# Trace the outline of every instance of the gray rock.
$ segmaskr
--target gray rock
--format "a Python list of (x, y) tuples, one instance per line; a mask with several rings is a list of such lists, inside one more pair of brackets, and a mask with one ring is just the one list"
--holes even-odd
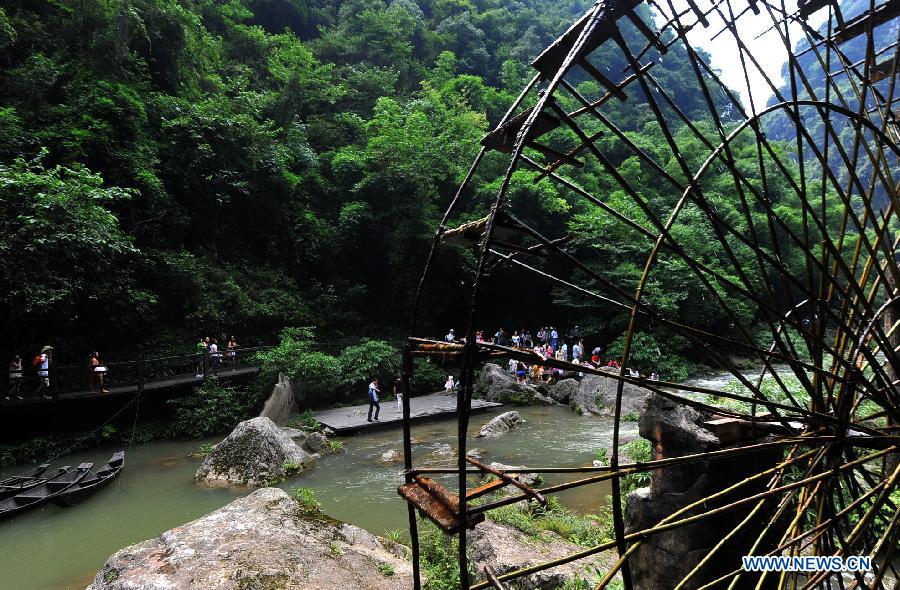
[[(320, 514), (307, 514), (281, 489), (265, 488), (237, 500), (199, 519), (165, 532), (158, 537), (125, 548), (112, 555), (86, 590), (233, 590), (274, 588), (296, 590), (310, 588), (321, 590), (393, 590), (412, 587), (410, 562), (396, 553), (395, 544), (380, 539), (361, 529), (335, 521)], [(386, 577), (378, 568), (393, 567), (394, 576)]]
[[(775, 464), (780, 456), (780, 450), (686, 463), (651, 472), (650, 486), (628, 494), (625, 509), (626, 533), (651, 527), (686, 505), (710, 495)], [(711, 519), (690, 524), (649, 537), (629, 559), (635, 587), (644, 590), (661, 590), (669, 588), (686, 574), (730, 531), (747, 515), (749, 507), (726, 512)], [(711, 418), (694, 409), (655, 395), (649, 399), (640, 421), (640, 434), (653, 444), (653, 458), (668, 458), (725, 448), (715, 436), (703, 427), (703, 422)], [(732, 544), (719, 551), (716, 558), (706, 565), (697, 575), (698, 580), (713, 579), (739, 566), (747, 546)], [(768, 516), (759, 516), (742, 530), (742, 537), (753, 539), (768, 521)], [(763, 490), (765, 481), (743, 487), (739, 497), (746, 497)], [(708, 509), (718, 505), (712, 501)]]
[(443, 459), (455, 457), (456, 453), (452, 447), (448, 444), (443, 443), (439, 443), (435, 448), (432, 453), (432, 458)]
[(301, 471), (313, 463), (312, 457), (283, 432), (268, 418), (259, 417), (240, 423), (205, 459), (195, 474), (195, 481), (216, 485), (246, 485), (259, 487)]
[[(475, 527), (468, 535), (476, 572), (483, 580), (483, 567), (489, 564), (496, 573), (501, 574), (547, 561), (560, 558), (583, 549), (554, 533), (545, 530), (537, 540), (510, 526), (486, 520)], [(589, 580), (594, 578), (594, 567), (605, 572), (616, 558), (614, 549), (592, 557), (559, 566), (521, 578), (516, 587), (526, 590), (553, 590), (564, 587), (576, 579)]]
[(379, 461), (385, 463), (401, 461), (402, 454), (396, 450), (392, 449), (383, 453), (380, 457)]
[(482, 369), (478, 381), (475, 386), (475, 392), (489, 401), (515, 405), (553, 405), (557, 403), (548, 394), (548, 389), (544, 385), (535, 386), (518, 383), (516, 377), (495, 364), (487, 362)]
[[(531, 486), (539, 485), (543, 480), (540, 474), (534, 473), (520, 473), (515, 476), (516, 480), (526, 485)], [(513, 466), (504, 464), (497, 462), (491, 462), (488, 466), (496, 470), (503, 471), (505, 472), (514, 469), (522, 469), (526, 467), (523, 465)], [(515, 493), (519, 493), (517, 489)]]
[(466, 451), (466, 456), (476, 460), (481, 460), (487, 453), (486, 449), (480, 448), (473, 448)]
[(567, 404), (578, 389), (579, 383), (576, 379), (570, 378), (568, 379), (564, 379), (559, 381), (549, 388), (549, 396), (557, 402), (563, 404)]
[(483, 425), (476, 437), (483, 438), (493, 438), (498, 437), (512, 429), (526, 423), (517, 411), (509, 411), (495, 417)]
[[(614, 415), (618, 381), (615, 377), (589, 374), (585, 374), (578, 387), (571, 395), (569, 401), (570, 406), (577, 412), (586, 415)], [(652, 392), (637, 385), (625, 383), (623, 389), (621, 410), (622, 414), (636, 413), (641, 414)], [(609, 374), (613, 374), (611, 369)]]
[(310, 432), (302, 446), (304, 450), (310, 453), (322, 453), (330, 450), (330, 445), (324, 435), (318, 432)]

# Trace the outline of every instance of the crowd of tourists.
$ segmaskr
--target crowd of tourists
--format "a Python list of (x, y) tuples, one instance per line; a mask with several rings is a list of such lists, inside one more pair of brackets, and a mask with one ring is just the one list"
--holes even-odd
[[(532, 335), (531, 331), (525, 329), (513, 331), (511, 335), (501, 326), (491, 337), (486, 337), (484, 331), (476, 331), (475, 336), (477, 343), (490, 343), (522, 350), (529, 350), (545, 359), (552, 359), (591, 369), (606, 368), (621, 370), (621, 364), (614, 356), (604, 360), (604, 348), (598, 345), (589, 351), (579, 333), (579, 327), (575, 326), (561, 337), (560, 332), (555, 326), (543, 326)], [(521, 360), (509, 359), (508, 372), (514, 374), (520, 383), (535, 382), (551, 382), (563, 378), (571, 377), (580, 378), (585, 373), (573, 367), (569, 370), (538, 363), (528, 365)], [(629, 367), (625, 370), (629, 377), (659, 380), (659, 375), (655, 370), (644, 376), (637, 367)], [(456, 341), (457, 337), (454, 330), (450, 329), (444, 340), (449, 342)]]

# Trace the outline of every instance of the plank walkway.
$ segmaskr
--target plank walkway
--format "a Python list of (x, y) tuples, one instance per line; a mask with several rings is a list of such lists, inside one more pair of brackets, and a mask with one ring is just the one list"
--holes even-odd
[[(378, 422), (367, 422), (368, 404), (323, 410), (312, 413), (315, 419), (332, 430), (338, 435), (346, 435), (368, 429), (402, 426), (402, 414), (397, 411), (396, 401), (382, 401)], [(418, 422), (456, 414), (456, 397), (442, 393), (410, 398), (410, 413), (412, 421)], [(500, 403), (472, 399), (472, 413), (503, 407)]]
[[(88, 390), (64, 393), (60, 394), (57, 400), (36, 396), (31, 392), (23, 395), (24, 399), (20, 400), (12, 399), (7, 401), (0, 394), (0, 406), (10, 407), (15, 406), (27, 406), (39, 404), (52, 404), (59, 401), (78, 400), (86, 398), (95, 398), (104, 399), (130, 396), (136, 394), (138, 389), (136, 384), (116, 387), (110, 387), (108, 393), (102, 393), (92, 392)], [(153, 381), (149, 381), (144, 384), (144, 393), (174, 388), (189, 384), (201, 384), (205, 378), (190, 374)], [(216, 376), (220, 379), (227, 379), (255, 374), (259, 371), (259, 367), (251, 366), (232, 369), (222, 369)]]

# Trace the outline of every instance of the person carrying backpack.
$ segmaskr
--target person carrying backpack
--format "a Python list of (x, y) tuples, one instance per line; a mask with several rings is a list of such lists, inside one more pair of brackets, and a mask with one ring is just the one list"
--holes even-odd
[(369, 385), (367, 394), (369, 406), (367, 422), (372, 422), (373, 420), (372, 411), (375, 410), (374, 421), (379, 421), (378, 418), (380, 408), (378, 396), (379, 390), (379, 379), (375, 378)]
[(44, 393), (44, 389), (49, 390), (50, 385), (49, 368), (52, 361), (52, 357), (53, 347), (49, 345), (45, 345), (41, 350), (40, 354), (33, 359), (32, 364), (38, 369), (37, 373), (39, 378), (36, 394), (42, 394), (45, 399), (51, 399), (51, 396)]

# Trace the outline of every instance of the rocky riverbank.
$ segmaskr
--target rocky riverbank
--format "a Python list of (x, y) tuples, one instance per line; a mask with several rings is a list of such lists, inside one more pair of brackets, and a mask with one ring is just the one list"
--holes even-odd
[[(611, 373), (610, 376), (587, 374), (579, 378), (570, 377), (558, 381), (552, 385), (519, 383), (516, 377), (494, 363), (487, 363), (482, 369), (475, 390), (476, 394), (487, 400), (514, 405), (551, 405), (556, 404), (567, 405), (574, 411), (583, 415), (613, 416), (615, 409), (616, 396), (619, 381)], [(631, 383), (625, 383), (623, 387), (622, 404), (622, 415), (642, 413), (651, 394), (650, 390)]]
[(262, 488), (201, 518), (165, 532), (158, 537), (125, 548), (112, 555), (87, 590), (272, 590), (312, 588), (319, 590), (398, 590), (412, 587), (411, 567), (405, 547), (373, 535), (359, 528), (326, 517), (312, 505), (298, 502), (278, 488)]

